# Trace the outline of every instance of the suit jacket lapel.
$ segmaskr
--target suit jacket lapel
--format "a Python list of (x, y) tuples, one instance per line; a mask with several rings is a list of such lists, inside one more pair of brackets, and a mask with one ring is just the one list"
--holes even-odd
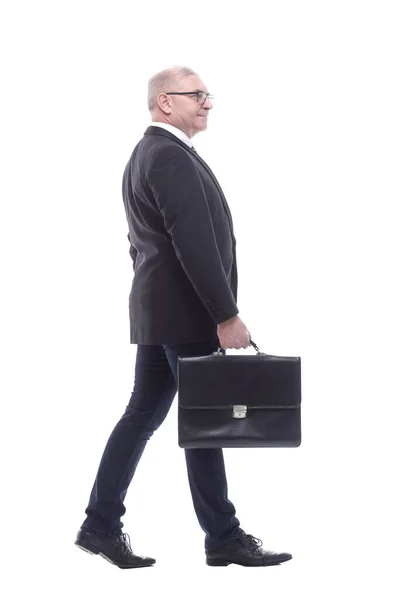
[(196, 158), (204, 167), (207, 171), (213, 180), (221, 196), (228, 218), (230, 225), (233, 238), (234, 238), (233, 229), (233, 224), (231, 214), (225, 197), (221, 187), (220, 186), (217, 179), (206, 162), (195, 152), (190, 151)]

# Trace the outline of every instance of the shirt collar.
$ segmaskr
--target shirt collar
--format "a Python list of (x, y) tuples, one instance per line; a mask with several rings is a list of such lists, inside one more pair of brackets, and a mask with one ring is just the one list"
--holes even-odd
[(174, 126), (171, 125), (167, 123), (161, 122), (152, 122), (151, 125), (154, 126), (161, 127), (165, 129), (177, 137), (186, 144), (190, 147), (194, 146), (193, 145), (192, 142), (188, 136), (182, 131)]

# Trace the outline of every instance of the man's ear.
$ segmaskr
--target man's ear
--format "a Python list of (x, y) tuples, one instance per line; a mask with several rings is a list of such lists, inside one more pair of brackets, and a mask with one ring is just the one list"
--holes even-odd
[(170, 100), (168, 96), (164, 93), (160, 93), (157, 98), (157, 101), (160, 108), (165, 114), (171, 114), (172, 110), (170, 104)]

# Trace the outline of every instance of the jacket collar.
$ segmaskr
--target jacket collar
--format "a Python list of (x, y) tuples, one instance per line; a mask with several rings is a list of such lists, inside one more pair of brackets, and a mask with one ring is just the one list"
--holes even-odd
[(144, 133), (144, 135), (160, 135), (168, 138), (174, 141), (190, 152), (193, 153), (190, 147), (176, 136), (162, 127), (153, 126), (149, 126)]

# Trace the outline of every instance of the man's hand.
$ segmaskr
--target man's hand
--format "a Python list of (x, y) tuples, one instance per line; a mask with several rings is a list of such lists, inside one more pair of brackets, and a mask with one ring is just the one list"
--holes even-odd
[(221, 348), (228, 349), (235, 349), (246, 348), (250, 346), (250, 339), (251, 335), (243, 322), (237, 314), (235, 316), (222, 323), (217, 326), (217, 332)]

